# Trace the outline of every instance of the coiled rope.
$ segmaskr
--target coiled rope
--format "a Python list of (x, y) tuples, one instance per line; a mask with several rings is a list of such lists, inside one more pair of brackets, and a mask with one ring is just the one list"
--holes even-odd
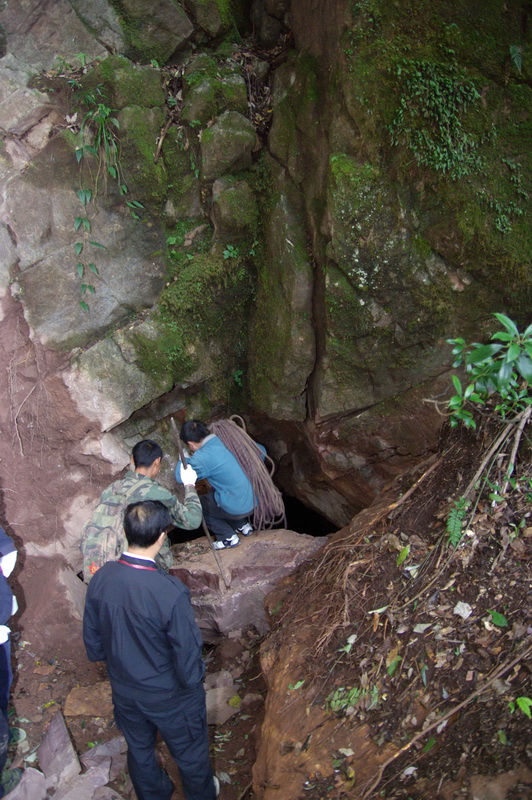
[[(251, 483), (256, 503), (254, 510), (252, 523), (255, 530), (264, 530), (281, 524), (286, 528), (286, 516), (281, 493), (274, 485), (271, 476), (274, 470), (274, 464), (270, 456), (265, 456), (246, 431), (244, 420), (236, 414), (229, 419), (212, 422), (209, 426), (209, 430), (214, 434), (219, 437), (222, 442), (233, 454)], [(270, 473), (266, 465), (270, 466)]]

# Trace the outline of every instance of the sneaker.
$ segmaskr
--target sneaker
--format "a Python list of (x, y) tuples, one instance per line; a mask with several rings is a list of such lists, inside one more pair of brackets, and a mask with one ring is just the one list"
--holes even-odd
[(15, 768), (9, 769), (3, 771), (0, 778), (0, 786), (3, 791), (3, 795), (7, 795), (15, 789), (22, 779), (23, 771), (21, 768)]
[(18, 727), (9, 727), (9, 745), (13, 744), (17, 744), (26, 740), (27, 736), (26, 731)]
[(229, 538), (222, 540), (216, 540), (213, 544), (213, 549), (219, 550), (238, 546), (240, 543), (239, 539), (236, 533)]
[(214, 783), (215, 787), (216, 796), (217, 798), (220, 792), (220, 782), (216, 775), (214, 775), (213, 778)]
[(239, 535), (240, 534), (244, 536), (247, 536), (253, 533), (253, 528), (250, 523), (245, 523), (241, 528), (237, 528), (236, 531)]

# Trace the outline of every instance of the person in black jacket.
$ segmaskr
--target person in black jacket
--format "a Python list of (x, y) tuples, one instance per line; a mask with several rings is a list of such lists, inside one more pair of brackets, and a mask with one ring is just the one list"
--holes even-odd
[(7, 580), (15, 565), (17, 557), (17, 552), (12, 538), (5, 533), (4, 529), (0, 526), (0, 798), (9, 793), (20, 781), (22, 774), (22, 770), (18, 768), (3, 771), (7, 760), (10, 733), (8, 719), (8, 707), (10, 691), (12, 680), (10, 638), (10, 630), (7, 624), (10, 618), (18, 609), (18, 605)]
[(96, 573), (88, 586), (84, 616), (83, 633), (87, 655), (90, 661), (105, 661), (112, 688), (115, 719), (128, 744), (128, 768), (138, 800), (170, 800), (174, 787), (166, 772), (158, 765), (155, 753), (156, 733), (160, 732), (179, 768), (186, 800), (215, 800), (217, 789), (209, 761), (201, 635), (194, 619), (188, 589), (176, 578), (160, 571), (154, 560), (172, 523), (168, 509), (159, 501), (145, 501), (127, 505), (124, 524), (128, 548), (117, 561), (106, 562)]

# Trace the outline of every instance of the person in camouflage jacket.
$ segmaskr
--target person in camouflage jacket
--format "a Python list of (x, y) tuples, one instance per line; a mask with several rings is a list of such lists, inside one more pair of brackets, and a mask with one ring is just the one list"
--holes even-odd
[[(184, 504), (180, 503), (176, 496), (155, 480), (160, 470), (163, 453), (161, 447), (154, 441), (147, 439), (139, 442), (133, 447), (132, 456), (134, 470), (129, 470), (123, 478), (116, 481), (103, 491), (91, 518), (84, 528), (81, 540), (81, 549), (83, 556), (83, 581), (88, 584), (91, 578), (104, 563), (118, 559), (123, 551), (125, 540), (125, 534), (123, 528), (123, 516), (126, 506), (131, 503), (148, 500), (159, 500), (167, 507), (176, 526), (190, 531), (200, 526), (202, 517), (201, 505), (195, 488), (196, 474), (192, 467), (184, 468), (183, 482), (185, 486)], [(167, 571), (174, 564), (167, 538), (165, 543), (156, 559), (158, 566)]]

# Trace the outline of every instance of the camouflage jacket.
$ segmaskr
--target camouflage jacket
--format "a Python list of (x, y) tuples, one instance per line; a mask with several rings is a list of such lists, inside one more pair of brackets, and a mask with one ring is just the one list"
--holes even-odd
[[(136, 472), (128, 471), (124, 478), (116, 481), (103, 491), (90, 520), (84, 527), (80, 545), (83, 556), (83, 580), (88, 584), (93, 574), (107, 561), (116, 560), (123, 552), (126, 542), (123, 527), (123, 514), (128, 504), (145, 500), (159, 500), (166, 505), (176, 526), (189, 530), (200, 526), (202, 515), (201, 505), (194, 486), (186, 486), (184, 504), (180, 503), (176, 496), (152, 479)], [(159, 566), (167, 570), (172, 566), (173, 560), (168, 540), (165, 541), (156, 559)]]

